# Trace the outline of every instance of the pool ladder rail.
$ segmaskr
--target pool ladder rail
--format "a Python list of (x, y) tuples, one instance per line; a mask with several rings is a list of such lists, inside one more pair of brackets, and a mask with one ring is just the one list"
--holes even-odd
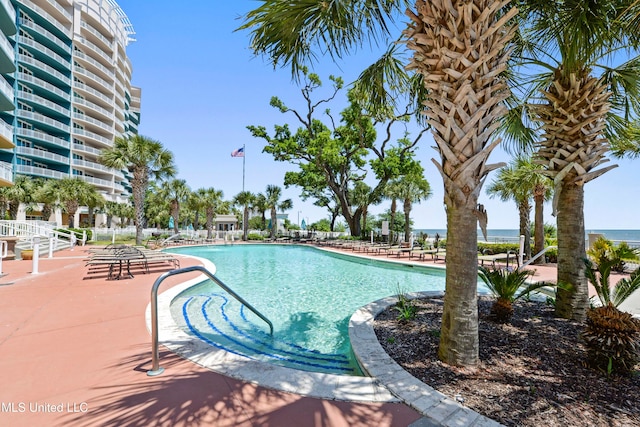
[(219, 286), (269, 325), (270, 334), (273, 335), (273, 323), (241, 297), (233, 291), (212, 273), (202, 266), (191, 266), (169, 271), (163, 274), (156, 279), (151, 290), (151, 318), (152, 340), (152, 369), (146, 372), (148, 376), (156, 376), (164, 373), (164, 368), (159, 366), (159, 350), (157, 300), (158, 290), (161, 284), (166, 278), (176, 275), (195, 271), (199, 271), (206, 275), (211, 280)]

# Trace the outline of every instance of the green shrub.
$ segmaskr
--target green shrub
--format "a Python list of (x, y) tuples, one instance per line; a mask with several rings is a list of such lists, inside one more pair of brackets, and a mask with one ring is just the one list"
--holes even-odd
[(247, 237), (248, 240), (259, 241), (265, 240), (263, 239), (265, 238), (261, 235), (257, 233), (249, 233)]
[(518, 253), (519, 249), (519, 243), (490, 243), (478, 242), (478, 251), (482, 253), (486, 251), (490, 251), (495, 254), (504, 253), (510, 251)]
[(596, 265), (600, 265), (606, 262), (611, 264), (611, 270), (619, 272), (624, 272), (625, 259), (634, 261), (638, 260), (638, 250), (630, 247), (626, 242), (622, 242), (617, 245), (613, 244), (613, 242), (603, 237), (601, 237), (596, 240), (591, 248), (586, 253), (592, 258)]
[(558, 252), (557, 248), (553, 248), (546, 251), (545, 254), (548, 263), (557, 263), (558, 257)]
[(402, 322), (407, 322), (414, 319), (417, 313), (417, 307), (413, 303), (413, 301), (408, 298), (405, 291), (401, 289), (400, 285), (398, 283), (396, 296), (398, 300), (396, 304), (393, 308), (400, 313), (399, 314), (396, 319)]

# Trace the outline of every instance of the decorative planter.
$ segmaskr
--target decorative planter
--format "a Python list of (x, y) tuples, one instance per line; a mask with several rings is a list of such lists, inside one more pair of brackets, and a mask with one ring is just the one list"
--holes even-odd
[(21, 251), (21, 256), (22, 260), (32, 260), (33, 258), (33, 250), (29, 249), (30, 250), (25, 250)]

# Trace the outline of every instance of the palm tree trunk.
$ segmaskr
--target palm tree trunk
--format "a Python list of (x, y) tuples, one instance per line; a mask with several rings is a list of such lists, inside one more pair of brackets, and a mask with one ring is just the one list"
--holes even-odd
[(440, 359), (451, 365), (477, 365), (479, 354), (477, 294), (477, 229), (477, 218), (473, 210), (463, 206), (459, 208), (448, 205), (447, 210), (447, 264), (446, 285), (440, 341), (438, 352)]
[[(145, 217), (144, 210), (144, 203), (146, 188), (149, 181), (134, 174), (134, 180), (136, 183), (133, 187), (133, 199), (135, 214), (134, 224), (136, 229), (136, 245), (142, 245), (143, 237), (143, 226)], [(112, 215), (107, 215), (107, 225), (110, 229), (111, 223)]]
[(390, 214), (389, 235), (389, 243), (393, 243), (394, 233), (395, 218), (397, 209), (397, 204), (396, 199), (392, 199), (390, 210)]
[(273, 238), (275, 237), (277, 229), (277, 217), (275, 208), (271, 208), (271, 224), (270, 237)]
[(207, 239), (212, 239), (213, 233), (213, 226), (214, 212), (212, 208), (207, 208), (206, 211), (206, 223), (207, 235)]
[[(544, 218), (543, 214), (544, 204), (544, 194), (540, 195), (536, 194), (534, 197), (535, 205), (535, 209), (534, 240), (534, 250), (535, 254), (540, 253), (544, 248), (545, 243), (544, 226)], [(540, 264), (544, 262), (544, 256), (541, 256), (534, 261), (534, 264)]]
[(243, 241), (247, 241), (248, 239), (248, 230), (249, 210), (248, 206), (244, 206), (243, 219)]
[(405, 233), (405, 242), (409, 242), (410, 238), (410, 229), (411, 231), (410, 223), (411, 201), (409, 200), (405, 200), (404, 202), (405, 230), (404, 235)]
[(566, 290), (557, 289), (556, 314), (561, 317), (581, 321), (586, 319), (586, 311), (589, 307), (587, 282), (585, 276), (585, 265), (583, 260), (586, 256), (585, 241), (584, 212), (584, 186), (565, 182), (558, 197), (557, 227), (558, 237), (558, 268), (557, 277), (558, 283), (566, 283), (571, 285), (574, 289)]
[(531, 259), (531, 247), (530, 224), (529, 216), (530, 212), (530, 204), (526, 201), (518, 204), (519, 214), (519, 219), (520, 235), (524, 236), (524, 259)]

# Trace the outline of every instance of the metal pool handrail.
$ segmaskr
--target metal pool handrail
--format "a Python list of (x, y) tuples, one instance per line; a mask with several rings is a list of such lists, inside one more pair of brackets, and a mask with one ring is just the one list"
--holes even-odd
[(199, 271), (203, 273), (210, 279), (236, 299), (269, 325), (271, 335), (273, 335), (273, 324), (267, 318), (241, 297), (233, 291), (212, 273), (202, 266), (191, 266), (169, 271), (159, 276), (154, 283), (151, 290), (151, 317), (152, 339), (152, 369), (146, 372), (148, 376), (156, 376), (161, 374), (165, 370), (159, 366), (159, 347), (158, 330), (157, 295), (160, 284), (167, 278), (171, 276), (195, 271)]

